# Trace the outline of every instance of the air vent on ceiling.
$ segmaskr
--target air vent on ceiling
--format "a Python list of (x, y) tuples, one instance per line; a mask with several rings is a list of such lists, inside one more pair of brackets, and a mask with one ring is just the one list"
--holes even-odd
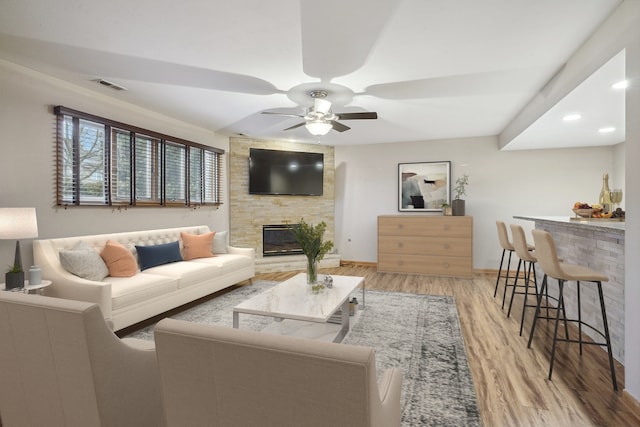
[(101, 85), (108, 87), (115, 90), (122, 91), (128, 90), (124, 87), (109, 81), (102, 79), (101, 79), (94, 80)]

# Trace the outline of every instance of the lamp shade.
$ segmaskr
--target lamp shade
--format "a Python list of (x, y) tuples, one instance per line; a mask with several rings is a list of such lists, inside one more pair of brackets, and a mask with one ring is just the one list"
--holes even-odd
[(38, 237), (37, 221), (35, 208), (0, 208), (0, 239), (25, 239)]
[(326, 135), (333, 127), (331, 123), (323, 120), (313, 120), (315, 121), (308, 122), (305, 126), (308, 131), (313, 135), (318, 136)]

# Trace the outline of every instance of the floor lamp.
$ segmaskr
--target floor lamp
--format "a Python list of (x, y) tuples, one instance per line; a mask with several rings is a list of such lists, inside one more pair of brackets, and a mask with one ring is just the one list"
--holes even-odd
[(5, 283), (6, 289), (10, 289), (24, 286), (24, 271), (22, 265), (22, 260), (19, 240), (38, 237), (37, 221), (35, 208), (0, 208), (0, 239), (5, 240), (16, 240), (16, 244), (14, 261), (9, 271), (5, 276)]

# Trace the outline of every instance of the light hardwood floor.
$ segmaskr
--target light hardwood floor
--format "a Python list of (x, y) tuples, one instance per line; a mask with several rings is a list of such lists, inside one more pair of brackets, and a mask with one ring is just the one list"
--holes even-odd
[[(451, 295), (455, 298), (482, 419), (484, 426), (640, 426), (640, 405), (623, 391), (613, 392), (606, 352), (597, 346), (585, 346), (583, 356), (579, 356), (578, 345), (559, 343), (556, 354), (556, 360), (552, 381), (547, 380), (552, 331), (547, 321), (539, 321), (532, 347), (527, 349), (527, 340), (533, 310), (529, 308), (523, 336), (519, 336), (519, 324), (522, 301), (516, 297), (510, 319), (501, 308), (501, 293), (494, 299), (495, 274), (476, 273), (472, 279), (460, 279), (402, 274), (378, 273), (373, 266), (346, 265), (338, 268), (320, 270), (324, 274), (365, 276), (366, 289), (437, 295)], [(285, 280), (298, 272), (260, 274), (255, 278), (267, 280)], [(624, 389), (624, 368), (616, 362), (616, 369), (620, 391)]]

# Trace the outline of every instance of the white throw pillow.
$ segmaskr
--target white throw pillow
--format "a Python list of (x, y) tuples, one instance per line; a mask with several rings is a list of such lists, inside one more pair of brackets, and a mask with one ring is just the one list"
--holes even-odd
[(107, 267), (100, 255), (100, 254), (83, 241), (79, 241), (71, 250), (61, 250), (59, 254), (61, 264), (66, 270), (75, 275), (88, 280), (97, 281), (101, 281), (108, 276), (109, 272)]
[(213, 241), (213, 254), (227, 254), (227, 247), (228, 231), (216, 231)]

